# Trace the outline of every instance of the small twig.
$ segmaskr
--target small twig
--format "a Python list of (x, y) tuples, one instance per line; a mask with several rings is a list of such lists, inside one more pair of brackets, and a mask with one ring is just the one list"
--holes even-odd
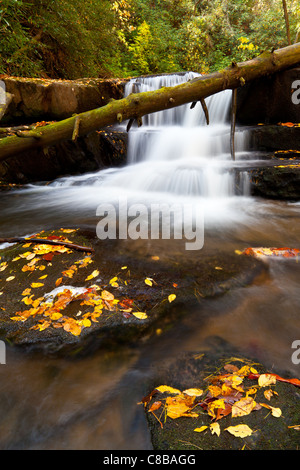
[(201, 105), (205, 115), (207, 125), (209, 125), (209, 116), (208, 109), (206, 105), (205, 101), (202, 97), (200, 100)]

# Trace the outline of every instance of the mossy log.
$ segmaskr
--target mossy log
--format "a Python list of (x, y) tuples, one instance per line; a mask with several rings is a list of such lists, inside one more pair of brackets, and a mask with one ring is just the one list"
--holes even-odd
[(249, 61), (234, 64), (224, 70), (199, 77), (174, 87), (164, 87), (155, 91), (132, 94), (125, 98), (118, 100), (114, 100), (105, 106), (82, 113), (52, 124), (27, 132), (24, 139), (21, 132), (16, 136), (10, 136), (0, 140), (0, 162), (34, 147), (47, 147), (65, 140), (71, 140), (115, 123), (135, 119), (140, 123), (142, 116), (166, 109), (202, 100), (225, 89), (235, 89), (254, 79), (280, 71), (300, 63), (300, 42), (271, 52), (265, 52), (259, 56)]

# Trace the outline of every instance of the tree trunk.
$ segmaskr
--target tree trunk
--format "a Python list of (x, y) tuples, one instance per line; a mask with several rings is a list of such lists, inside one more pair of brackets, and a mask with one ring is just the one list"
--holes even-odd
[(284, 13), (286, 27), (287, 39), (289, 46), (291, 43), (290, 28), (289, 24), (289, 20), (287, 8), (286, 0), (282, 0)]
[(270, 52), (265, 52), (258, 57), (243, 63), (234, 63), (224, 70), (199, 77), (174, 87), (164, 87), (158, 90), (130, 95), (126, 98), (115, 100), (105, 106), (73, 116), (67, 119), (30, 131), (19, 132), (17, 136), (10, 136), (0, 140), (0, 162), (35, 147), (48, 147), (64, 140), (71, 140), (115, 123), (135, 119), (140, 123), (142, 116), (184, 104), (202, 100), (225, 89), (235, 89), (254, 79), (277, 72), (300, 63), (300, 42), (287, 47)]

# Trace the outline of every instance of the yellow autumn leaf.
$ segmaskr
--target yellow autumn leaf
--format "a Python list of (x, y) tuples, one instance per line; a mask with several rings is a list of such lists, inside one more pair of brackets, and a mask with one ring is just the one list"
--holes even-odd
[(282, 414), (282, 412), (280, 408), (276, 408), (269, 405), (268, 404), (260, 403), (260, 405), (266, 408), (271, 410), (272, 415), (275, 417), (280, 417)]
[(167, 397), (166, 401), (166, 405), (167, 409), (166, 410), (167, 414), (170, 418), (175, 419), (183, 416), (190, 417), (195, 417), (199, 416), (195, 413), (191, 413), (190, 410), (194, 399), (192, 397), (188, 397), (188, 399), (186, 399), (181, 396), (176, 396), (178, 397)]
[(220, 436), (220, 427), (219, 423), (215, 422), (210, 425), (210, 429), (212, 434), (218, 434), (216, 435)]
[(215, 409), (216, 410), (221, 409), (225, 409), (225, 403), (223, 399), (218, 399), (208, 404), (207, 411), (210, 416), (215, 417), (216, 415)]
[(204, 426), (199, 427), (201, 428), (195, 428), (194, 430), (195, 432), (199, 432), (199, 433), (204, 431), (204, 430), (208, 429), (208, 426), (204, 425)]
[(15, 280), (15, 276), (11, 276), (7, 278), (6, 281), (7, 282), (9, 282), (13, 280), (14, 278)]
[(39, 276), (39, 280), (41, 280), (47, 278), (48, 275), (47, 274), (40, 277)]
[(58, 287), (61, 283), (63, 279), (62, 277), (60, 278), (58, 278), (55, 283), (56, 287)]
[[(27, 296), (22, 299), (21, 301), (25, 303), (27, 305), (28, 305), (32, 304), (33, 300), (32, 301), (33, 293), (31, 296)], [(30, 289), (29, 290), (30, 292)]]
[(30, 251), (26, 252), (22, 254), (18, 255), (22, 258), (26, 258), (25, 259), (29, 256), (32, 255), (32, 252), (28, 252)]
[(261, 374), (258, 379), (258, 384), (261, 388), (262, 387), (268, 386), (272, 384), (276, 384), (276, 378), (274, 375), (270, 374)]
[(253, 431), (251, 429), (248, 425), (242, 424), (241, 424), (234, 426), (230, 426), (227, 428), (224, 429), (236, 437), (244, 438), (251, 435)]
[(84, 327), (89, 327), (91, 326), (91, 322), (90, 320), (86, 318), (86, 319), (83, 320), (82, 323)]
[(47, 320), (43, 322), (32, 327), (31, 328), (31, 329), (35, 329), (41, 331), (42, 331), (49, 327), (51, 323), (51, 322)]
[(99, 270), (94, 270), (85, 280), (87, 281), (92, 279), (98, 276), (99, 274)]
[(176, 295), (175, 294), (171, 294), (168, 296), (168, 300), (170, 303), (176, 299)]
[(187, 389), (182, 392), (182, 393), (186, 394), (190, 396), (201, 396), (203, 394), (203, 390), (198, 388), (189, 388), (191, 389)]
[(222, 391), (222, 388), (214, 385), (212, 385), (208, 387), (208, 389), (212, 397), (216, 397), (221, 395)]
[(274, 394), (278, 395), (278, 393), (277, 392), (272, 390), (273, 389), (267, 389), (269, 390), (265, 390), (264, 393), (265, 398), (270, 401), (270, 400)]
[(232, 409), (232, 417), (236, 417), (243, 416), (250, 414), (253, 409), (255, 408), (256, 404), (255, 400), (251, 397), (247, 397), (239, 400), (233, 404)]
[(110, 301), (114, 300), (114, 295), (108, 291), (104, 290), (101, 292), (101, 296), (103, 300)]
[(26, 288), (22, 293), (21, 295), (24, 296), (28, 296), (30, 294), (31, 290), (30, 288)]
[(36, 288), (44, 286), (44, 284), (42, 283), (32, 283), (31, 286), (32, 288)]
[(53, 312), (55, 313), (51, 314), (50, 319), (55, 321), (56, 320), (60, 319), (63, 315), (62, 314), (58, 312)]
[(183, 393), (181, 391), (170, 386), (165, 385), (161, 385), (161, 386), (155, 388), (160, 392), (163, 393), (167, 392), (173, 394), (179, 394)]
[(133, 314), (136, 318), (140, 319), (144, 319), (148, 318), (147, 314), (144, 312), (132, 312), (132, 316)]

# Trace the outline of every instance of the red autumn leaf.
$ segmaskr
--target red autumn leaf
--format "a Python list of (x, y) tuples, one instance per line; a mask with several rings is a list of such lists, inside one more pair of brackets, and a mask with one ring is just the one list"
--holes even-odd
[(133, 302), (133, 300), (131, 299), (125, 299), (120, 302), (119, 303), (120, 306), (126, 308), (130, 308), (132, 306)]
[(43, 259), (47, 261), (51, 261), (54, 255), (54, 253), (47, 253), (46, 255), (45, 253), (42, 257)]

